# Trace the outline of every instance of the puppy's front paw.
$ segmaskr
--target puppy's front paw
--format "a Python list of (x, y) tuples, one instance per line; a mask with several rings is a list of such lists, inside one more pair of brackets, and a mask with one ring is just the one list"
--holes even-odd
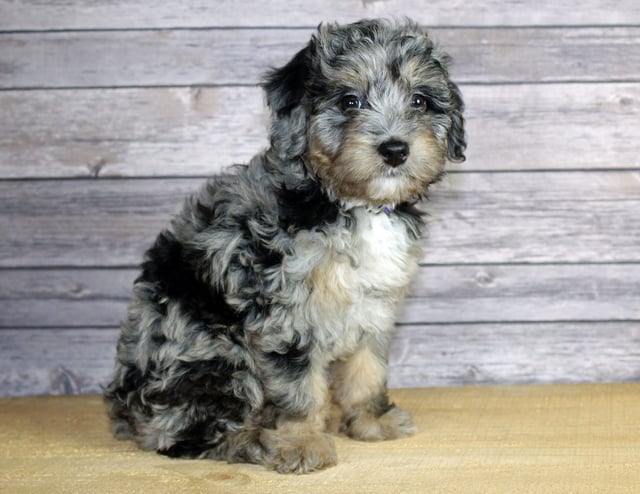
[(417, 430), (409, 413), (400, 408), (394, 406), (378, 418), (369, 412), (363, 410), (347, 418), (343, 424), (342, 431), (350, 437), (357, 440), (368, 441), (376, 441), (394, 439), (414, 434)]
[(276, 431), (270, 432), (262, 441), (267, 451), (266, 466), (280, 473), (289, 473), (302, 474), (312, 472), (333, 466), (337, 463), (337, 456), (332, 438), (326, 434), (319, 433), (307, 434), (297, 437), (279, 435)]

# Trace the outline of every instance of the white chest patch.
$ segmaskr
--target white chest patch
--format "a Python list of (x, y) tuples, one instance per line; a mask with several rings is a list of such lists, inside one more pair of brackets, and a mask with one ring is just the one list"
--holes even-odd
[(376, 291), (392, 291), (401, 290), (408, 285), (415, 270), (416, 259), (415, 254), (416, 249), (415, 241), (410, 238), (403, 223), (396, 217), (382, 213), (374, 214), (361, 209), (357, 215), (358, 227), (353, 238), (354, 253), (357, 257), (357, 267), (354, 273), (355, 277), (354, 281), (365, 288)]
[(304, 311), (305, 324), (310, 325), (323, 336), (326, 349), (336, 354), (353, 351), (364, 334), (388, 332), (393, 329), (397, 305), (402, 301), (417, 265), (420, 254), (418, 242), (409, 235), (403, 222), (393, 214), (374, 214), (361, 208), (354, 211), (355, 228), (336, 228), (330, 235), (311, 232), (301, 235), (297, 240), (296, 256), (287, 268), (296, 272), (306, 282), (309, 292)]

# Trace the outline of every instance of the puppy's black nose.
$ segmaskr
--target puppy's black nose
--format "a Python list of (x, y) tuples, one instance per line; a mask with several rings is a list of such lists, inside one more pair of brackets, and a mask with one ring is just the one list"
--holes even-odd
[(387, 165), (394, 167), (396, 167), (404, 163), (407, 159), (409, 155), (409, 145), (404, 142), (396, 140), (391, 140), (383, 142), (378, 148), (378, 151)]

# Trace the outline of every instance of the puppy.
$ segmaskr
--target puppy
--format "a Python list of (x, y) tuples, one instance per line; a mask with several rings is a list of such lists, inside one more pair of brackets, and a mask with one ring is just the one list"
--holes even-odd
[(340, 410), (340, 431), (356, 440), (375, 441), (407, 436), (415, 431), (409, 414), (389, 402), (386, 385), (388, 351), (396, 311), (418, 266), (423, 221), (415, 204), (441, 175), (446, 161), (464, 160), (463, 102), (457, 86), (448, 79), (448, 58), (418, 26), (409, 21), (370, 20), (347, 25), (322, 24), (309, 42), (287, 65), (269, 73), (263, 85), (272, 117), (270, 147), (245, 165), (210, 179), (147, 251), (118, 344), (115, 376), (105, 392), (116, 437), (133, 439), (144, 447), (172, 457), (192, 457), (261, 464), (280, 472), (307, 473), (336, 464), (334, 442), (327, 432), (331, 406)]

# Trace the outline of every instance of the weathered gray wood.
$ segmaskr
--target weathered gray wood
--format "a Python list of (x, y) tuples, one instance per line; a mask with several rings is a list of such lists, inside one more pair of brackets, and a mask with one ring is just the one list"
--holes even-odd
[(131, 296), (131, 287), (138, 273), (135, 269), (119, 269), (101, 270), (97, 269), (77, 270), (64, 269), (50, 270), (36, 270), (0, 271), (0, 299), (3, 309), (0, 315), (0, 327), (60, 327), (85, 327), (118, 326), (126, 317), (126, 308)]
[(141, 261), (144, 250), (150, 246), (158, 233), (167, 226), (172, 215), (179, 211), (185, 197), (203, 184), (203, 180), (174, 180), (168, 179), (150, 182), (130, 180), (125, 181), (17, 182), (0, 182), (0, 209), (7, 212), (0, 217), (0, 262), (5, 266), (103, 266), (136, 265)]
[(119, 330), (114, 328), (106, 329), (82, 328), (84, 329), (6, 329), (0, 330), (2, 341), (0, 348), (0, 396), (18, 396), (48, 394), (65, 394), (100, 393), (103, 387), (110, 379), (115, 361), (116, 345)]
[(106, 175), (207, 175), (233, 163), (245, 161), (267, 145), (267, 123), (261, 91), (253, 88), (211, 88), (207, 89), (185, 89), (54, 91), (0, 92), (0, 174), (4, 177), (52, 177)]
[[(269, 67), (283, 65), (308, 42), (312, 30), (224, 30), (98, 31), (3, 34), (0, 56), (0, 88), (45, 87), (94, 87), (192, 85), (257, 84)], [(592, 81), (636, 81), (640, 79), (640, 28), (636, 27), (599, 28), (433, 29), (432, 34), (454, 59), (453, 76), (460, 83)]]
[[(435, 189), (428, 205), (430, 232), (423, 266), (398, 319), (401, 323), (391, 353), (391, 386), (640, 380), (640, 152), (640, 49), (640, 4), (635, 0), (586, 0), (577, 6), (554, 1), (435, 0), (427, 6), (418, 0), (305, 2), (300, 0), (268, 2), (194, 1), (0, 1), (0, 139), (0, 329), (0, 395), (15, 394), (99, 392), (111, 373), (119, 322), (123, 319), (142, 253), (188, 193), (199, 187), (204, 177), (233, 162), (244, 162), (268, 143), (262, 95), (254, 85), (266, 67), (283, 63), (304, 43), (318, 21), (407, 14), (433, 29), (435, 38), (455, 57), (454, 76), (461, 83), (467, 105), (468, 160)], [(59, 180), (99, 176), (101, 180)]]
[(599, 321), (640, 319), (640, 264), (619, 265), (615, 264), (555, 265), (428, 266), (421, 269), (398, 317), (398, 321), (403, 323), (438, 322), (444, 323), (451, 322), (560, 321), (591, 320)]
[(638, 119), (640, 108), (640, 84), (552, 84), (496, 87), (472, 87), (463, 89), (468, 105), (466, 115), (468, 123), (468, 160), (460, 168), (513, 170), (525, 169), (608, 168), (640, 167), (640, 158), (636, 144), (640, 130)]
[(390, 387), (439, 386), (489, 384), (506, 384), (633, 381), (640, 380), (640, 322), (617, 323), (485, 324), (459, 325), (400, 326), (392, 344), (390, 360)]
[(451, 174), (440, 184), (433, 187), (432, 198), (422, 208), (428, 212), (429, 231), (424, 262), (439, 263), (571, 262), (637, 262), (640, 254), (640, 188), (640, 172), (606, 172), (592, 171), (587, 172), (493, 173), (473, 173)]
[[(262, 96), (258, 88), (181, 88), (155, 89), (28, 91), (0, 91), (0, 178), (95, 176), (207, 175), (233, 163), (245, 161), (267, 145), (267, 123)], [(636, 168), (640, 166), (637, 144), (640, 140), (640, 83), (622, 84), (568, 84), (463, 87), (467, 108), (468, 160), (453, 169), (472, 170), (506, 170), (590, 168)]]
[[(640, 176), (638, 172), (620, 171), (614, 172), (470, 173), (454, 174), (433, 187), (430, 200), (421, 206), (428, 214), (429, 227), (424, 262), (433, 264), (535, 262), (640, 262), (640, 214)], [(0, 232), (0, 267), (54, 266), (106, 266), (137, 265), (159, 231), (167, 226), (172, 215), (179, 210), (185, 197), (204, 184), (204, 179), (177, 179), (101, 180), (0, 182)]]
[(433, 0), (427, 5), (417, 0), (389, 0), (385, 1), (335, 0), (312, 2), (305, 0), (277, 0), (266, 3), (259, 0), (240, 2), (229, 0), (199, 0), (184, 2), (177, 0), (168, 1), (122, 0), (103, 2), (80, 0), (65, 2), (28, 0), (24, 1), (0, 0), (0, 30), (77, 29), (154, 27), (251, 26), (314, 26), (323, 20), (351, 21), (363, 17), (384, 16), (395, 17), (407, 15), (426, 25), (521, 25), (638, 24), (640, 20), (640, 7), (635, 0), (585, 0), (578, 4), (545, 0), (524, 2), (516, 0)]
[[(619, 265), (605, 264), (601, 265), (555, 265), (427, 266), (420, 269), (398, 318), (398, 323), (447, 323), (500, 322), (640, 320), (640, 264)], [(81, 327), (116, 326), (125, 318), (132, 282), (137, 274), (137, 270), (55, 269), (50, 270), (33, 269), (2, 271), (0, 282), (0, 300), (5, 309), (0, 315), (0, 327)]]
[[(581, 382), (611, 382), (640, 380), (640, 322), (623, 322), (619, 323), (485, 324), (400, 326), (394, 338), (390, 358), (389, 383), (391, 387), (440, 386), (479, 384), (503, 384)], [(0, 331), (0, 396), (50, 394), (97, 393), (109, 381), (112, 372), (118, 328), (50, 329), (29, 329), (5, 329)]]

